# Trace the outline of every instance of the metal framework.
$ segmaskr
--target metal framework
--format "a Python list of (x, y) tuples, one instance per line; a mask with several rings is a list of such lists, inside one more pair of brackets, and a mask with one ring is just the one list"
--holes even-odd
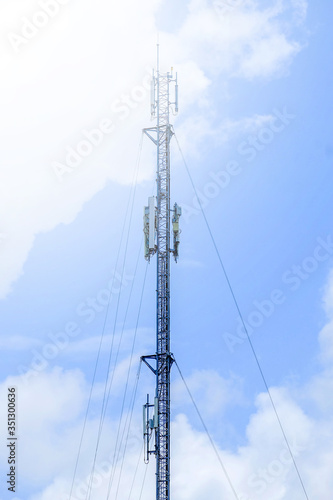
[[(170, 105), (175, 105), (175, 110), (178, 111), (178, 94), (177, 75), (174, 80), (172, 73), (160, 74), (159, 69), (159, 61), (157, 57), (157, 74), (153, 75), (151, 113), (157, 117), (157, 127), (144, 129), (144, 133), (153, 141), (157, 148), (157, 207), (154, 206), (154, 199), (150, 198), (144, 213), (145, 255), (149, 261), (151, 254), (157, 253), (157, 298), (156, 333), (156, 354), (141, 358), (156, 376), (156, 388), (154, 400), (154, 404), (150, 404), (148, 395), (147, 402), (144, 406), (144, 437), (146, 446), (145, 460), (149, 461), (150, 454), (156, 454), (156, 500), (170, 500), (170, 373), (173, 360), (173, 356), (170, 351), (170, 253), (173, 253), (176, 261), (178, 256), (180, 207), (175, 203), (173, 211), (170, 207), (170, 143), (173, 133), (172, 126), (169, 122)], [(175, 102), (171, 103), (169, 94), (170, 82), (175, 82)], [(174, 248), (170, 249), (171, 217), (171, 212), (174, 212), (173, 221)], [(150, 407), (154, 407), (154, 417), (149, 420), (149, 411)], [(154, 447), (150, 443), (154, 434)], [(148, 361), (155, 360), (154, 367)]]

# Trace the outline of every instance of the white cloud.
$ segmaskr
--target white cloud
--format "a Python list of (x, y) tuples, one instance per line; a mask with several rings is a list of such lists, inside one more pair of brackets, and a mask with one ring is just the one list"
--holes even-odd
[[(19, 500), (58, 500), (69, 491), (90, 386), (79, 371), (64, 371), (56, 367), (53, 371), (42, 373), (27, 385), (22, 385), (19, 377), (10, 377), (0, 386), (0, 395), (5, 393), (9, 385), (18, 386), (19, 413), (20, 476), (35, 494), (31, 496), (19, 492)], [(332, 392), (333, 380), (332, 362), (327, 360), (324, 369), (302, 388), (272, 387), (271, 393), (290, 444), (309, 497), (329, 500), (333, 486), (331, 467), (333, 456)], [(228, 450), (221, 441), (215, 440), (215, 446), (241, 500), (259, 499), (284, 500), (288, 498), (303, 498), (302, 489), (267, 394), (261, 393), (255, 400), (255, 409), (248, 419), (244, 444), (234, 451)], [(205, 500), (208, 494), (211, 500), (228, 500), (232, 494), (219, 462), (204, 431), (198, 425), (195, 429), (184, 413), (178, 413), (172, 424), (172, 494), (180, 500)], [(214, 440), (219, 434), (219, 429), (225, 425), (223, 411), (227, 407), (243, 401), (242, 384), (237, 378), (224, 379), (213, 370), (194, 371), (188, 378), (187, 382), (201, 410), (208, 408), (209, 428)], [(105, 424), (106, 439), (102, 441), (91, 499), (106, 498), (118, 426), (115, 406), (111, 406)], [(141, 450), (141, 425), (138, 407), (133, 417), (133, 423), (120, 485), (120, 492), (127, 499)], [(87, 483), (98, 430), (98, 413), (95, 406), (93, 415), (89, 417), (73, 499), (80, 499), (79, 494)], [(152, 456), (142, 500), (149, 500), (151, 491), (154, 491), (154, 458)], [(184, 411), (186, 390), (177, 382), (172, 389), (175, 403), (182, 401), (183, 407), (180, 411)], [(331, 322), (331, 310), (332, 272), (323, 299)], [(141, 491), (145, 469), (141, 458), (133, 492)], [(117, 378), (124, 381), (128, 359), (119, 364)], [(101, 402), (103, 385), (98, 383), (94, 392), (94, 404)], [(121, 464), (122, 451), (117, 463), (113, 489), (117, 487)], [(5, 422), (5, 405), (0, 406), (0, 420)], [(1, 464), (5, 464), (4, 448), (0, 448)], [(48, 457), (43, 462), (39, 457)]]
[[(17, 395), (17, 430), (18, 442), (17, 446), (19, 483), (35, 493), (32, 498), (54, 498), (69, 492), (79, 446), (90, 389), (90, 382), (85, 381), (83, 375), (79, 370), (65, 371), (57, 367), (50, 371), (45, 371), (30, 379), (28, 384), (23, 383), (21, 377), (10, 377), (0, 385), (0, 394), (5, 395), (8, 387), (15, 386)], [(85, 429), (79, 463), (77, 480), (84, 482), (91, 469), (99, 426), (99, 411), (103, 397), (102, 384), (96, 384)], [(116, 415), (121, 409), (110, 406), (106, 415), (97, 460), (98, 470), (107, 467), (110, 471), (113, 460), (115, 445), (117, 441), (118, 421)], [(141, 440), (136, 433), (131, 432), (127, 443), (129, 455), (134, 454), (129, 461), (133, 467), (141, 447)], [(121, 445), (120, 458), (124, 447), (123, 429), (126, 428), (125, 439), (129, 422), (126, 405), (117, 446)], [(6, 468), (6, 449), (2, 447), (0, 453), (0, 470), (3, 475)], [(23, 493), (22, 486), (18, 488), (18, 496), (23, 496), (24, 500), (28, 500), (28, 494)], [(0, 416), (5, 422), (5, 405), (1, 405)], [(109, 481), (104, 480), (103, 486), (105, 490)], [(117, 368), (122, 369), (122, 364)], [(37, 493), (46, 490), (41, 494)]]
[[(242, 394), (242, 388), (243, 382), (237, 377), (232, 375), (227, 379), (223, 378), (215, 370), (198, 370), (190, 374), (192, 375), (185, 380), (194, 398), (203, 410), (206, 417), (221, 415), (222, 416), (227, 406), (245, 403)], [(192, 404), (183, 382), (180, 378), (175, 384), (172, 391), (173, 397), (173, 403), (177, 410), (187, 404)]]
[(325, 288), (323, 300), (324, 306), (327, 316), (331, 319), (333, 319), (333, 271), (332, 269), (329, 275), (327, 283)]
[(331, 321), (321, 330), (320, 334), (320, 338), (321, 350), (322, 358), (323, 360), (331, 362), (333, 359), (333, 321)]
[[(5, 297), (22, 271), (24, 263), (37, 235), (53, 229), (59, 224), (72, 222), (88, 201), (110, 181), (122, 184), (130, 183), (135, 163), (141, 128), (151, 125), (149, 114), (149, 68), (154, 67), (156, 34), (155, 13), (160, 1), (150, 0), (138, 3), (131, 0), (119, 3), (102, 2), (97, 10), (94, 2), (77, 3), (72, 0), (60, 7), (56, 15), (47, 19), (46, 25), (37, 29), (16, 53), (8, 38), (9, 33), (21, 34), (25, 28), (24, 16), (31, 22), (41, 10), (41, 2), (28, 5), (22, 1), (1, 4), (0, 10), (2, 19), (1, 34), (5, 42), (0, 49), (3, 73), (0, 85), (2, 153), (0, 159), (2, 182), (0, 189), (0, 234), (6, 236), (0, 239), (1, 269), (0, 297)], [(177, 33), (160, 33), (162, 70), (173, 64), (179, 73), (181, 108), (185, 114), (189, 106), (196, 105), (197, 111), (183, 127), (185, 148), (192, 149), (193, 142), (211, 133), (214, 108), (209, 97), (209, 86), (214, 75), (223, 73), (226, 79), (233, 75), (249, 78), (274, 76), (283, 72), (299, 49), (299, 42), (284, 34), (283, 7), (279, 2), (268, 9), (261, 9), (254, 1), (242, 2), (224, 18), (207, 2), (192, 2), (183, 24)], [(79, 148), (83, 156), (88, 151), (81, 145), (89, 133), (107, 119), (113, 121), (114, 129), (101, 135), (99, 145), (88, 146), (91, 150), (86, 156), (73, 158), (73, 149)], [(54, 173), (55, 162), (64, 164), (67, 156), (72, 157), (72, 171), (64, 173), (62, 184)], [(142, 160), (139, 181), (153, 177), (150, 152)], [(305, 3), (300, 1), (293, 4), (297, 12), (305, 12)]]
[[(3, 394), (9, 385), (18, 385), (20, 438), (20, 473), (35, 494), (23, 500), (57, 500), (69, 492), (89, 386), (79, 371), (66, 371), (56, 368), (31, 379), (30, 384), (23, 386), (19, 377), (10, 377), (0, 386)], [(226, 449), (221, 441), (215, 440), (220, 428), (225, 425), (223, 414), (226, 407), (244, 403), (242, 381), (233, 376), (226, 380), (210, 369), (192, 372), (187, 382), (201, 410), (208, 408), (208, 414), (203, 412), (218, 453), (240, 499), (277, 500), (303, 497), (302, 489), (267, 393), (259, 394), (255, 400), (255, 409), (249, 417), (243, 445), (233, 451)], [(333, 456), (333, 433), (331, 396), (333, 376), (331, 363), (302, 388), (270, 387), (271, 393), (307, 491), (309, 498), (329, 499), (333, 486), (331, 467)], [(200, 427), (195, 428), (184, 413), (186, 389), (178, 382), (172, 387), (173, 401), (178, 411), (172, 423), (172, 494), (180, 500), (204, 500), (208, 496), (213, 500), (227, 500), (232, 494), (208, 437)], [(107, 493), (118, 426), (117, 408), (111, 406), (105, 422), (105, 431), (108, 438), (102, 440), (91, 498), (97, 500)], [(120, 484), (121, 495), (128, 497), (136, 469), (139, 462), (134, 491), (140, 492), (145, 471), (140, 452), (142, 448), (140, 421), (135, 412)], [(98, 430), (98, 406), (103, 394), (103, 384), (97, 383), (93, 397), (94, 410), (88, 421), (73, 500), (80, 497), (87, 483)], [(154, 458), (152, 456), (142, 500), (148, 500), (154, 487)], [(324, 300), (330, 322), (332, 279), (331, 273)], [(128, 359), (119, 363), (117, 378), (124, 380), (128, 364)], [(113, 488), (117, 487), (122, 461), (122, 450), (116, 464)], [(37, 461), (39, 465), (38, 479), (33, 471)], [(39, 456), (48, 456), (48, 461), (40, 463)], [(4, 420), (4, 406), (1, 406), (0, 420)], [(128, 415), (126, 409), (122, 427)], [(182, 401), (183, 409), (177, 406)]]
[(300, 23), (304, 22), (304, 21), (306, 17), (308, 8), (308, 4), (306, 0), (292, 0), (291, 4), (294, 9), (294, 14), (298, 22)]
[[(82, 375), (77, 371), (65, 372), (57, 368), (50, 373), (44, 373), (37, 377), (30, 380), (29, 385), (23, 384), (19, 377), (9, 377), (1, 386), (1, 394), (6, 394), (8, 386), (17, 386), (17, 416), (18, 458), (21, 480), (35, 486), (39, 486), (52, 479), (54, 473), (58, 471), (62, 463), (71, 463), (72, 459), (64, 451), (67, 447), (65, 442), (74, 443), (77, 439), (76, 431), (71, 437), (69, 432), (72, 422), (76, 420), (80, 414), (85, 396), (85, 389)], [(5, 451), (2, 447), (1, 454), (1, 467), (5, 465), (6, 461), (4, 455)], [(1, 405), (1, 418), (5, 422), (5, 405)], [(64, 433), (59, 434), (59, 430), (63, 425), (66, 429)], [(36, 474), (36, 464), (38, 464), (38, 474)], [(48, 457), (42, 461), (40, 457)]]
[(246, 133), (256, 133), (262, 128), (271, 124), (275, 117), (271, 115), (261, 115), (255, 114), (254, 116), (241, 118), (241, 119), (232, 121), (230, 119), (223, 122), (218, 129), (216, 133), (216, 141), (221, 143), (226, 142), (239, 136)]
[[(101, 352), (110, 352), (110, 346), (113, 345), (113, 351), (114, 353), (119, 349), (120, 354), (128, 353), (132, 345), (135, 332), (134, 330), (124, 330), (122, 333), (118, 331), (114, 334), (110, 334), (104, 335), (101, 347)], [(71, 357), (79, 355), (87, 355), (91, 358), (91, 355), (95, 356), (99, 349), (101, 340), (100, 336), (95, 336), (80, 340), (69, 342), (64, 351), (65, 354)], [(151, 330), (141, 328), (136, 331), (137, 338), (140, 339), (140, 345), (145, 345), (150, 342), (151, 334), (152, 334)]]
[(286, 61), (291, 60), (300, 50), (299, 44), (292, 42), (288, 42), (283, 34), (278, 34), (265, 39), (255, 42), (248, 59), (244, 61), (241, 67), (241, 71), (246, 77), (251, 78), (258, 76), (270, 76), (276, 72), (283, 71), (286, 65)]
[[(210, 5), (205, 1), (198, 1), (192, 2), (191, 14), (185, 22), (180, 33), (188, 51), (192, 54), (198, 54), (203, 68), (216, 74), (225, 73), (250, 79), (257, 77), (271, 77), (282, 74), (300, 49), (300, 44), (285, 34), (286, 27), (290, 25), (283, 15), (289, 14), (290, 5), (284, 2), (276, 1), (268, 8), (261, 9), (258, 3), (251, 0), (237, 2), (234, 7), (226, 10), (223, 2), (216, 2)], [(292, 12), (300, 10), (300, 3), (292, 7)], [(306, 12), (303, 7), (302, 13)]]
[(304, 398), (309, 399), (313, 402), (315, 407), (323, 414), (332, 415), (333, 411), (333, 399), (327, 396), (333, 391), (333, 367), (328, 366), (323, 372), (313, 378), (306, 386), (304, 390)]
[(199, 113), (183, 121), (177, 129), (177, 136), (182, 150), (187, 151), (187, 157), (201, 158), (203, 155), (204, 148), (209, 149), (212, 144), (217, 145), (229, 143), (228, 141), (236, 139), (247, 133), (257, 133), (263, 127), (268, 125), (274, 120), (274, 116), (270, 115), (260, 115), (256, 114), (250, 117), (244, 117), (237, 120), (226, 119), (216, 126), (214, 124), (213, 119)]
[(319, 340), (321, 348), (321, 355), (322, 359), (326, 362), (331, 363), (333, 359), (333, 271), (331, 271), (328, 280), (325, 290), (323, 301), (324, 307), (327, 315), (329, 319), (328, 323), (322, 329), (319, 336)]
[(19, 335), (13, 335), (9, 336), (0, 336), (0, 349), (3, 351), (25, 351), (31, 348), (36, 347), (40, 345), (40, 340), (32, 338)]
[(333, 387), (333, 302), (333, 270), (330, 271), (324, 291), (323, 298), (323, 306), (327, 316), (327, 322), (319, 333), (319, 342), (320, 348), (319, 359), (323, 364), (324, 370), (312, 379), (306, 386), (304, 390), (304, 397), (312, 400), (317, 408), (320, 412), (331, 416), (333, 412), (333, 401), (331, 397), (328, 397), (328, 394), (332, 393)]

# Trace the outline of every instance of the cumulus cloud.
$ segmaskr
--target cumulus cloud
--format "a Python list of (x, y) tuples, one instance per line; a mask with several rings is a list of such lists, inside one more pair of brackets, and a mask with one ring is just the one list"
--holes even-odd
[[(6, 394), (7, 387), (15, 386), (17, 390), (17, 435), (19, 439), (18, 459), (21, 465), (20, 472), (21, 481), (37, 488), (52, 480), (54, 473), (61, 469), (61, 462), (69, 464), (71, 460), (68, 454), (63, 451), (67, 449), (66, 442), (75, 442), (76, 436), (69, 437), (68, 432), (72, 422), (79, 416), (85, 395), (85, 389), (82, 374), (77, 371), (67, 372), (57, 368), (51, 373), (45, 373), (32, 379), (28, 385), (22, 383), (21, 377), (9, 377), (1, 386), (1, 394)], [(5, 455), (5, 447), (1, 449), (1, 462), (2, 474), (7, 461)], [(1, 411), (1, 416), (4, 422), (6, 408), (2, 404)], [(63, 426), (67, 429), (64, 433), (59, 433), (59, 429)], [(36, 464), (38, 464), (38, 475), (36, 471)]]
[(328, 323), (324, 326), (320, 333), (319, 338), (320, 345), (321, 347), (322, 359), (327, 362), (331, 363), (333, 359), (333, 272), (331, 271), (325, 290), (323, 301), (324, 308), (329, 319)]
[(244, 117), (237, 120), (227, 119), (216, 125), (214, 118), (199, 112), (184, 120), (177, 128), (177, 137), (182, 149), (187, 152), (187, 158), (199, 158), (203, 156), (203, 151), (209, 148), (211, 144), (216, 145), (226, 144), (229, 141), (240, 137), (246, 133), (257, 133), (263, 127), (268, 125), (274, 120), (274, 116), (270, 115), (260, 115), (256, 114), (249, 117)]
[[(228, 378), (223, 378), (215, 370), (198, 370), (190, 374), (192, 375), (185, 380), (196, 401), (200, 402), (200, 407), (202, 407), (206, 417), (210, 417), (223, 414), (225, 410), (230, 404), (234, 405), (244, 403), (243, 392), (242, 387), (243, 381), (233, 374)], [(187, 390), (182, 380), (180, 380), (173, 386), (173, 404), (177, 409), (191, 403)]]
[(300, 24), (301, 23), (305, 20), (307, 13), (308, 8), (308, 4), (306, 0), (292, 0), (292, 2), (291, 3), (294, 9), (294, 15)]
[[(13, 45), (13, 33), (20, 36), (41, 9), (41, 2), (31, 3), (21, 0), (0, 5), (2, 38), (6, 41), (0, 48), (2, 76), (0, 85), (2, 149), (0, 163), (3, 181), (0, 188), (0, 268), (1, 274), (0, 297), (5, 297), (19, 276), (37, 234), (51, 230), (61, 223), (71, 223), (89, 200), (109, 182), (126, 185), (131, 182), (137, 152), (129, 144), (138, 144), (142, 127), (149, 125), (149, 89), (150, 69), (154, 64), (154, 46), (156, 34), (155, 13), (160, 2), (154, 0), (102, 3), (98, 9), (93, 2), (65, 2), (43, 27), (30, 31), (31, 36), (19, 47)], [(182, 83), (181, 97), (184, 112), (195, 103), (197, 118), (184, 121), (181, 131), (185, 152), (209, 133), (213, 135), (214, 112), (209, 92), (211, 82), (216, 75), (249, 79), (274, 77), (284, 73), (301, 46), (294, 36), (285, 34), (284, 14), (286, 10), (285, 2), (277, 2), (267, 10), (252, 1), (235, 2), (235, 7), (223, 13), (217, 2), (193, 0), (183, 24), (177, 33), (160, 33), (161, 41), (165, 40), (163, 59), (177, 67)], [(21, 377), (10, 377), (0, 385), (2, 395), (10, 384), (17, 386), (19, 395), (20, 479), (26, 488), (20, 500), (57, 500), (69, 492), (90, 387), (80, 371), (66, 371), (57, 368), (43, 371), (24, 384)], [(299, 496), (299, 487), (265, 394), (257, 398), (257, 408), (247, 425), (247, 444), (235, 452), (225, 450), (220, 442), (216, 446), (242, 499), (259, 498), (283, 499), (286, 491), (291, 498)], [(183, 414), (177, 414), (173, 423), (174, 496), (181, 500), (230, 499), (230, 492), (219, 463), (204, 432), (195, 428)], [(300, 459), (311, 493), (325, 499), (331, 490), (332, 432), (330, 421), (323, 417), (319, 423), (311, 420), (285, 388), (276, 388), (274, 393), (296, 455)], [(128, 495), (133, 483), (135, 491), (140, 491), (146, 471), (141, 459), (141, 427), (137, 420), (133, 423), (124, 468), (121, 460), (124, 442), (114, 469), (112, 469), (119, 419), (112, 411), (105, 421), (105, 435), (98, 458), (98, 472), (91, 499), (106, 497), (110, 476), (115, 473), (115, 488), (122, 469), (121, 486)], [(226, 379), (214, 371), (194, 372), (187, 381), (197, 399), (209, 409), (209, 420), (220, 426), (225, 407), (243, 402), (241, 381), (233, 377)], [(93, 402), (93, 413), (89, 416), (74, 493), (77, 499), (87, 485), (99, 423), (97, 410), (103, 394), (103, 384), (97, 384)], [(225, 122), (218, 129), (220, 139), (258, 127), (270, 120), (269, 116), (257, 116)], [(328, 371), (307, 388), (306, 398), (321, 394), (317, 405), (326, 412), (333, 379)], [(96, 351), (96, 340), (74, 342), (67, 355)], [(296, 0), (292, 2), (295, 24), (305, 21), (306, 1)], [(121, 359), (115, 376), (117, 392), (126, 374), (129, 360)], [(15, 337), (9, 348), (24, 349), (37, 346), (37, 341)], [(149, 179), (154, 173), (146, 156), (138, 181)], [(332, 349), (331, 331), (323, 329), (320, 340), (325, 351)], [(147, 489), (154, 490), (154, 466), (152, 462), (146, 478)], [(174, 391), (180, 402), (185, 390), (176, 384)], [(312, 483), (312, 470), (321, 476), (322, 484)], [(0, 421), (5, 422), (5, 406), (0, 406)], [(5, 448), (1, 447), (1, 466), (6, 463)], [(268, 480), (262, 477), (261, 468), (268, 469)], [(89, 138), (91, 146), (81, 146)], [(142, 498), (147, 500), (151, 497), (144, 492)]]
[[(149, 90), (150, 68), (154, 66), (156, 30), (155, 14), (161, 2), (150, 0), (138, 3), (131, 0), (119, 3), (102, 2), (98, 9), (93, 2), (52, 2), (59, 7), (53, 15), (45, 13), (42, 0), (36, 4), (21, 1), (1, 4), (0, 10), (2, 19), (1, 33), (5, 43), (0, 47), (3, 73), (0, 85), (2, 116), (0, 126), (2, 141), (0, 164), (3, 181), (0, 188), (0, 268), (1, 272), (0, 297), (5, 297), (20, 274), (37, 235), (73, 221), (86, 203), (109, 182), (127, 185), (132, 179), (141, 129), (151, 124), (149, 114)], [(173, 63), (181, 78), (181, 95), (184, 117), (189, 106), (195, 105), (198, 117), (183, 125), (185, 151), (193, 146), (193, 140), (211, 133), (214, 115), (209, 88), (214, 75), (223, 74), (226, 79), (235, 76), (246, 78), (273, 77), (282, 73), (300, 49), (300, 44), (292, 34), (286, 36), (283, 15), (286, 9), (284, 3), (278, 2), (264, 10), (254, 1), (239, 2), (225, 17), (213, 2), (193, 1), (178, 32), (160, 34), (163, 70)], [(144, 153), (138, 182), (153, 177), (150, 153)], [(299, 1), (293, 3), (293, 10), (304, 17), (306, 3)]]
[[(287, 497), (302, 498), (300, 487), (290, 456), (265, 395), (261, 395), (257, 400), (257, 410), (252, 416), (247, 429), (248, 440), (247, 444), (232, 452), (215, 443), (215, 447), (240, 499), (247, 500), (252, 498), (282, 500)], [(207, 498), (207, 491), (213, 500), (228, 499), (232, 494), (220, 463), (206, 434), (192, 426), (184, 414), (178, 414), (172, 424), (173, 445), (172, 450), (173, 477), (172, 484), (172, 494), (181, 500), (202, 500)], [(332, 456), (332, 425), (326, 421), (324, 425), (320, 422), (313, 422), (290, 397), (285, 389), (274, 391), (278, 410), (284, 422), (289, 441), (295, 458), (302, 473), (309, 495), (314, 496), (320, 494), (322, 498), (328, 498), (331, 481), (329, 462)], [(133, 430), (132, 439), (121, 473), (122, 460), (118, 460), (114, 470), (115, 478), (112, 483), (115, 488), (121, 474), (121, 493), (127, 498), (134, 479), (136, 495), (141, 489), (144, 476), (143, 458), (141, 452), (140, 440), (133, 439), (134, 435), (140, 435), (140, 429), (137, 425)], [(114, 421), (112, 426), (107, 426), (108, 438), (108, 452), (105, 447), (98, 460), (91, 498), (95, 500), (106, 495), (112, 473), (110, 469), (113, 462), (112, 447), (115, 443), (115, 429), (118, 424)], [(71, 478), (65, 463), (61, 462), (61, 456), (55, 453), (52, 463), (53, 469), (53, 477), (40, 492), (31, 498), (41, 500), (53, 500), (65, 497), (70, 488)], [(90, 461), (84, 458), (85, 464), (80, 469), (73, 498), (83, 498), (89, 479)], [(82, 454), (91, 457), (95, 444), (97, 427), (89, 421), (86, 443)], [(152, 457), (148, 476), (146, 480), (142, 498), (148, 500), (154, 487), (154, 458)], [(311, 478), (319, 473), (322, 480), (320, 484), (313, 482)], [(59, 436), (59, 445), (65, 441)]]
[(191, 2), (191, 14), (185, 22), (181, 31), (182, 38), (186, 41), (186, 47), (193, 57), (197, 53), (205, 70), (214, 74), (227, 73), (231, 75), (251, 79), (259, 77), (272, 77), (284, 73), (291, 61), (301, 48), (301, 44), (285, 33), (289, 24), (284, 17), (291, 7), (293, 13), (297, 12), (297, 16), (299, 20), (301, 11), (304, 19), (306, 12), (304, 2), (290, 6), (287, 2), (275, 1), (267, 8), (260, 8), (258, 2), (247, 0), (232, 3), (217, 1), (210, 5), (206, 0), (196, 1)]
[[(175, 407), (172, 429), (172, 465), (173, 469), (172, 494), (180, 500), (205, 500), (208, 494), (212, 500), (227, 500), (233, 496), (221, 465), (224, 466), (240, 500), (262, 499), (283, 500), (287, 498), (303, 498), (302, 487), (267, 393), (258, 394), (254, 402), (255, 408), (249, 416), (242, 445), (234, 450), (226, 449), (218, 429), (227, 425), (224, 409), (244, 402), (242, 383), (237, 377), (222, 378), (220, 374), (212, 370), (197, 370), (187, 377), (187, 383), (200, 408), (209, 408), (208, 414), (203, 413), (209, 423), (210, 433), (215, 445), (213, 450), (209, 437), (199, 425), (192, 423), (184, 412), (186, 390), (179, 381), (175, 382), (172, 390)], [(2, 394), (10, 384), (18, 386), (20, 418), (20, 472), (31, 495), (25, 495), (24, 500), (56, 500), (68, 498), (90, 385), (78, 370), (70, 371), (55, 368), (32, 378), (29, 384), (22, 384), (20, 377), (9, 377), (0, 387)], [(333, 433), (331, 396), (333, 380), (332, 360), (326, 360), (323, 370), (302, 387), (282, 386), (269, 388), (309, 497), (329, 500), (333, 486), (331, 467), (333, 456)], [(129, 429), (130, 415), (127, 405), (119, 427), (118, 408), (111, 406), (105, 420), (105, 428), (96, 465), (91, 496), (92, 500), (106, 496), (111, 482), (113, 493), (118, 488), (127, 499), (131, 491), (137, 494), (144, 484), (142, 499), (148, 500), (154, 487), (154, 458), (152, 457), (147, 476), (142, 454), (141, 428), (138, 405)], [(92, 411), (88, 418), (73, 499), (85, 498), (98, 431), (98, 414), (103, 395), (102, 385), (98, 383), (94, 392)], [(331, 272), (324, 296), (324, 303), (330, 324), (333, 281)], [(120, 378), (124, 379), (128, 360), (123, 360), (118, 367)], [(39, 464), (38, 477), (34, 473), (35, 462)], [(4, 408), (2, 404), (0, 419), (5, 420)], [(47, 456), (49, 460), (39, 461), (40, 456)], [(118, 428), (122, 437), (117, 440)], [(124, 455), (126, 439), (127, 451)]]
[(38, 339), (30, 338), (20, 335), (14, 335), (10, 336), (1, 336), (0, 341), (0, 347), (2, 351), (25, 351), (30, 348), (39, 346), (40, 342)]
[[(58, 367), (53, 369), (41, 372), (37, 377), (30, 377), (28, 385), (19, 377), (10, 377), (0, 385), (0, 392), (3, 396), (7, 391), (7, 387), (15, 386), (17, 394), (17, 434), (18, 438), (17, 449), (19, 479), (18, 497), (25, 500), (32, 498), (64, 498), (60, 495), (69, 495), (84, 422), (90, 388), (90, 384), (79, 370), (65, 371)], [(117, 475), (120, 470), (120, 463), (126, 438), (129, 453), (130, 473), (137, 462), (137, 456), (141, 454), (141, 442), (137, 432), (128, 435), (129, 416), (125, 407), (119, 440), (117, 436), (119, 423), (112, 407), (112, 416), (108, 413), (104, 419), (103, 434), (98, 453), (97, 469), (102, 477), (103, 489), (106, 493), (112, 466), (117, 461)], [(87, 484), (92, 465), (100, 423), (99, 416), (103, 395), (102, 384), (96, 384), (91, 402), (82, 445), (74, 493), (78, 486)], [(2, 446), (0, 460), (1, 473), (5, 474), (7, 460), (5, 447)], [(0, 417), (5, 421), (5, 406), (1, 405)], [(118, 444), (116, 459), (114, 457), (114, 450)]]

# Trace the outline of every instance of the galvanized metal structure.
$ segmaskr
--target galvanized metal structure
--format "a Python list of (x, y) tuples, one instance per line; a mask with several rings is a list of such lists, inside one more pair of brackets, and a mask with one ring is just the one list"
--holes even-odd
[[(178, 112), (178, 94), (177, 73), (174, 79), (172, 71), (162, 75), (159, 70), (159, 49), (157, 45), (157, 72), (153, 76), (151, 91), (151, 115), (158, 120), (156, 126), (144, 129), (144, 133), (153, 141), (157, 149), (157, 204), (155, 208), (155, 198), (150, 196), (148, 204), (144, 211), (145, 257), (148, 261), (153, 254), (157, 252), (157, 304), (156, 327), (156, 353), (141, 358), (154, 374), (156, 378), (156, 387), (153, 404), (150, 404), (149, 395), (143, 408), (144, 412), (143, 417), (145, 448), (145, 459), (148, 463), (151, 454), (156, 455), (156, 500), (170, 500), (170, 372), (174, 357), (170, 351), (170, 254), (172, 253), (176, 261), (178, 257), (179, 235), (179, 218), (181, 214), (181, 209), (176, 203), (172, 211), (170, 205), (170, 142), (173, 135), (173, 129), (169, 122), (169, 116), (171, 105)], [(170, 82), (175, 83), (175, 101), (170, 102)], [(173, 237), (173, 248), (170, 247), (171, 225), (171, 213), (173, 213), (172, 221)], [(153, 418), (150, 418), (150, 408), (154, 408)]]

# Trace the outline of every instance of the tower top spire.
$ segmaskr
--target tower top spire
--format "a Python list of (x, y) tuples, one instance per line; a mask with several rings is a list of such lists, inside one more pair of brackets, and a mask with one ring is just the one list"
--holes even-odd
[(156, 50), (156, 68), (157, 76), (159, 73), (159, 54), (160, 50), (159, 37), (159, 32), (157, 32)]

